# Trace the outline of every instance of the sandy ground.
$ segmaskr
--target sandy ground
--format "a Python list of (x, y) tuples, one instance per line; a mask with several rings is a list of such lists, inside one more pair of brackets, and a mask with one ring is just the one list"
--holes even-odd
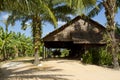
[(54, 60), (44, 61), (43, 60), (42, 65), (36, 66), (32, 64), (27, 60), (22, 60), (12, 61), (2, 64), (1, 68), (0, 72), (1, 70), (0, 76), (0, 80), (120, 80), (120, 71), (112, 70), (113, 69), (104, 68), (99, 66), (91, 65), (85, 65), (80, 62), (81, 61), (71, 60), (67, 60), (61, 59), (63, 60)]

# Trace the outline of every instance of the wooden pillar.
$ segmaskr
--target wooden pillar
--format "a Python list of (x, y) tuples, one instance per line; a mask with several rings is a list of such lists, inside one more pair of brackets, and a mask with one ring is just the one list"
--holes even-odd
[(50, 52), (51, 54), (51, 48), (48, 48), (48, 52), (47, 57), (50, 58), (51, 57)]
[(42, 56), (43, 60), (44, 60), (45, 48), (44, 50), (45, 46), (43, 46), (42, 49)]
[(43, 59), (45, 60), (46, 59), (46, 55), (47, 51), (46, 52), (46, 47), (42, 48), (44, 49), (43, 54)]
[(47, 49), (45, 46), (45, 56), (44, 54), (45, 58), (46, 60)]
[(48, 48), (46, 48), (46, 52), (45, 59), (47, 59), (48, 55)]

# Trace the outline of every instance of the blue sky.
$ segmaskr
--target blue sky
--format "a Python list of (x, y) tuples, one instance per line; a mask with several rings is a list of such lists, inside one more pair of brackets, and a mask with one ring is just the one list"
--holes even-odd
[[(11, 26), (9, 26), (9, 31), (19, 32), (23, 33), (27, 36), (31, 36), (31, 28), (27, 28), (26, 30), (21, 30), (21, 24), (18, 20), (14, 26), (9, 25)], [(103, 10), (98, 14), (99, 15), (95, 17), (92, 19), (98, 22), (103, 25), (107, 24), (106, 23), (106, 19), (104, 14), (104, 10)], [(54, 28), (51, 24), (47, 23), (44, 23), (43, 28), (43, 34), (42, 35), (44, 36), (50, 32), (51, 32), (55, 29)], [(6, 20), (9, 14), (5, 13), (1, 13), (0, 16), (0, 26), (5, 27), (3, 20)], [(118, 14), (116, 14), (115, 21), (119, 23), (120, 25), (120, 10)], [(66, 23), (64, 22), (59, 21), (58, 23), (58, 27), (59, 27), (64, 24)]]
[[(29, 28), (25, 29), (27, 30), (23, 30), (21, 29), (21, 25), (20, 21), (17, 21), (14, 26), (9, 25), (8, 29), (10, 30), (8, 31), (13, 31), (17, 33), (18, 32), (20, 32), (26, 35), (27, 36), (31, 36), (31, 29)], [(7, 18), (8, 18), (9, 14), (5, 12), (2, 12), (0, 15), (0, 27), (1, 25), (4, 29), (5, 28), (5, 24), (4, 23)]]

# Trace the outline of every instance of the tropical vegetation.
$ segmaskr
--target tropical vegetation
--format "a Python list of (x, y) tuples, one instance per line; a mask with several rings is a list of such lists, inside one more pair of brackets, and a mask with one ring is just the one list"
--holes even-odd
[(115, 19), (115, 17), (116, 11), (117, 13), (120, 7), (120, 0), (88, 0), (90, 1), (86, 0), (74, 0), (76, 1), (72, 0), (65, 0), (70, 4), (71, 8), (73, 6), (75, 6), (73, 7), (79, 11), (82, 11), (80, 10), (81, 8), (81, 7), (85, 9), (87, 7), (82, 5), (88, 4), (87, 5), (88, 8), (87, 9), (89, 16), (93, 16), (99, 13), (102, 8), (104, 8), (105, 12), (106, 20), (107, 20), (106, 27), (107, 31), (106, 29), (106, 33), (105, 35), (107, 36), (107, 40), (105, 41), (107, 41), (107, 45), (109, 49), (108, 52), (112, 54), (112, 59), (113, 59), (112, 61), (115, 69), (119, 69), (118, 56), (117, 56), (119, 52), (119, 47), (118, 43), (119, 44), (116, 38), (116, 31), (115, 33), (116, 29), (116, 23), (114, 19)]
[[(18, 20), (22, 22), (22, 29), (26, 29), (27, 28), (27, 24), (28, 22), (30, 27), (31, 25), (33, 41), (32, 39), (33, 44), (31, 48), (33, 49), (33, 53), (35, 57), (35, 59), (34, 64), (38, 65), (39, 63), (39, 51), (41, 44), (42, 46), (42, 41), (41, 37), (43, 25), (46, 22), (48, 22), (52, 24), (56, 27), (57, 25), (57, 21), (59, 20), (66, 21), (70, 20), (70, 14), (75, 14), (75, 13), (79, 15), (85, 14), (89, 16), (90, 17), (94, 17), (95, 15), (99, 15), (99, 12), (103, 9), (105, 10), (105, 14), (107, 22), (106, 25), (106, 32), (105, 36), (107, 36), (103, 39), (105, 39), (107, 43), (107, 55), (109, 52), (112, 56), (112, 61), (111, 61), (113, 64), (115, 69), (119, 69), (118, 55), (119, 51), (119, 43), (116, 37), (118, 35), (119, 31), (116, 32), (117, 28), (116, 27), (116, 23), (114, 19), (115, 18), (115, 14), (118, 12), (120, 5), (120, 0), (13, 0), (1, 0), (0, 3), (0, 11), (5, 11), (10, 13), (11, 15), (8, 17), (6, 27), (10, 24), (14, 25), (16, 20), (17, 22)], [(27, 43), (20, 43), (18, 39), (20, 38), (17, 38), (23, 36), (25, 39), (25, 36), (20, 34), (16, 35), (13, 32), (7, 33), (7, 27), (5, 32), (1, 27), (1, 32), (0, 37), (1, 35), (0, 44), (0, 52), (3, 56), (4, 60), (5, 59), (8, 57), (6, 56), (9, 52), (10, 51), (14, 51), (14, 52), (17, 57), (19, 52), (25, 54), (30, 51), (26, 51), (22, 49), (29, 49), (23, 45), (28, 45)], [(8, 43), (12, 45), (14, 46), (12, 47), (11, 47), (8, 45), (7, 45)], [(104, 51), (100, 53), (105, 53)], [(16, 38), (15, 41), (13, 39)], [(101, 64), (105, 64), (107, 63), (103, 63)], [(22, 44), (21, 46), (19, 45)], [(106, 51), (106, 48), (104, 48), (105, 49)], [(103, 56), (102, 54), (100, 55)], [(22, 39), (21, 37), (20, 39)], [(32, 44), (28, 44), (30, 45)], [(13, 37), (14, 35), (14, 38)], [(31, 39), (30, 40), (31, 42)], [(9, 50), (10, 49), (12, 50)], [(30, 52), (31, 54), (31, 51)], [(85, 58), (85, 55), (84, 56)]]
[(0, 60), (3, 60), (1, 61), (6, 60), (13, 59), (18, 57), (29, 56), (33, 56), (33, 50), (32, 46), (33, 46), (32, 42), (32, 38), (25, 36), (25, 35), (18, 32), (19, 33), (12, 32), (6, 33), (6, 31), (2, 28), (4, 27), (0, 27)]
[(96, 9), (95, 7), (94, 11), (91, 11), (92, 14), (97, 13), (103, 8), (105, 9), (105, 14), (107, 21), (106, 28), (107, 28), (106, 32), (108, 48), (108, 52), (112, 54), (112, 58), (113, 60), (112, 61), (115, 69), (119, 69), (118, 57), (119, 49), (119, 43), (116, 38), (116, 31), (117, 27), (116, 29), (116, 23), (114, 19), (115, 19), (115, 15), (118, 11), (118, 10), (120, 7), (120, 0), (103, 0), (98, 4), (98, 8), (100, 9)]
[[(30, 0), (32, 1), (26, 0), (11, 1), (7, 0), (9, 1), (4, 2), (3, 9), (9, 11), (10, 9), (11, 14), (8, 19), (7, 21), (8, 25), (10, 24), (14, 25), (15, 21), (20, 20), (22, 21), (22, 28), (25, 29), (27, 27), (26, 22), (30, 22), (32, 30), (33, 39), (34, 53), (35, 59), (34, 64), (38, 65), (39, 63), (39, 50), (41, 43), (42, 45), (41, 40), (42, 28), (42, 24), (45, 22), (48, 22), (52, 24), (56, 27), (57, 25), (57, 19), (61, 20), (66, 21), (70, 20), (70, 16), (69, 18), (68, 14), (72, 14), (73, 12), (73, 10), (68, 7), (67, 6), (62, 4), (63, 5), (58, 5), (61, 4), (59, 1), (43, 0)], [(12, 5), (15, 5), (15, 7), (12, 7)], [(10, 4), (11, 5), (6, 5), (6, 4)]]

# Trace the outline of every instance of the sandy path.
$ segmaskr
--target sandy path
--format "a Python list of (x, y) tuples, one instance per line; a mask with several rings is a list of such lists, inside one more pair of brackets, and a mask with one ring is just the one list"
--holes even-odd
[(93, 65), (84, 65), (79, 62), (80, 61), (70, 60), (49, 60), (51, 61), (46, 61), (42, 62), (42, 66), (34, 66), (33, 64), (26, 62), (19, 61), (9, 62), (5, 64), (4, 63), (1, 67), (2, 71), (1, 77), (0, 75), (0, 80), (120, 80), (120, 71), (116, 71), (111, 69), (100, 67)]

